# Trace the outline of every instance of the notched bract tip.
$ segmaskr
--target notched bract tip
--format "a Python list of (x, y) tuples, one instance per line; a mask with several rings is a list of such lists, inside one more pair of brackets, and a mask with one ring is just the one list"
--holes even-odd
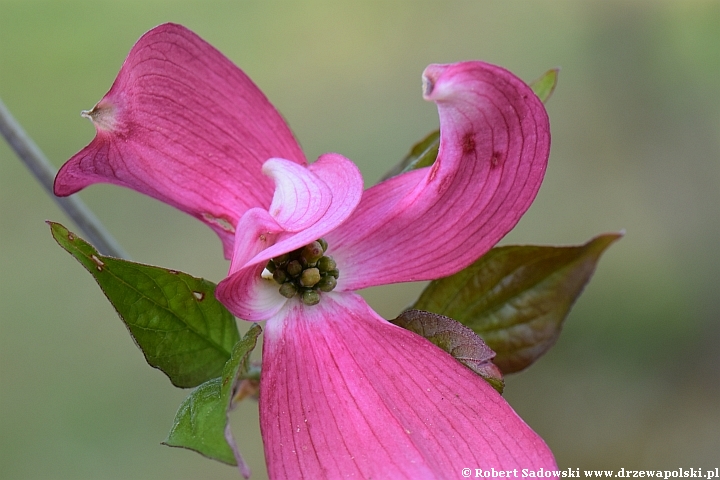
[(92, 110), (83, 110), (80, 116), (90, 119), (98, 129), (106, 131), (113, 131), (116, 125), (115, 113), (115, 109), (112, 105), (101, 102), (94, 106)]
[(438, 95), (437, 86), (438, 81), (446, 70), (447, 65), (439, 64), (431, 64), (426, 67), (422, 74), (423, 88), (423, 98), (426, 100), (436, 100)]
[(434, 86), (434, 81), (426, 76), (427, 75), (423, 75), (422, 80), (423, 97), (427, 98), (428, 97), (430, 96), (433, 90)]

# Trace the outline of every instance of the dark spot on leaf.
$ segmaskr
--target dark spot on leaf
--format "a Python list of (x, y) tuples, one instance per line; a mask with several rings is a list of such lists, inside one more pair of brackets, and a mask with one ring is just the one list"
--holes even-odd
[(169, 269), (169, 270), (166, 271), (169, 273), (175, 275), (179, 274), (179, 272), (178, 271)]
[(462, 142), (462, 149), (464, 154), (469, 154), (475, 152), (476, 146), (473, 133), (469, 132), (464, 135)]
[(74, 241), (76, 237), (75, 236), (72, 232), (69, 232), (67, 237), (70, 242)]
[(204, 292), (193, 291), (193, 294), (198, 301), (203, 301), (205, 296)]

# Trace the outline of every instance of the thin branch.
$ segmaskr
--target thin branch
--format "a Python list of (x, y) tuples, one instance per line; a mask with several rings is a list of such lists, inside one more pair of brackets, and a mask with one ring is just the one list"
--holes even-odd
[(13, 117), (0, 98), (0, 132), (17, 155), (30, 170), (47, 192), (76, 224), (90, 243), (94, 245), (102, 254), (119, 258), (129, 258), (127, 254), (79, 197), (56, 197), (53, 192), (53, 182), (56, 174), (56, 170), (36, 144), (32, 140)]

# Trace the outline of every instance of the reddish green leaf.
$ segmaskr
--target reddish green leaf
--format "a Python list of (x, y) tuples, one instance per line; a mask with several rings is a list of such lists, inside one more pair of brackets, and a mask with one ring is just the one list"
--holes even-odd
[(428, 135), (413, 146), (408, 154), (381, 179), (385, 180), (404, 172), (432, 165), (437, 157), (439, 149), (440, 130), (435, 130)]
[(127, 261), (100, 255), (95, 248), (60, 224), (48, 222), (55, 240), (90, 272), (127, 327), (133, 339), (142, 351), (148, 364), (163, 371), (175, 386), (186, 388), (193, 387), (219, 375), (239, 338), (236, 321), (226, 308), (214, 298), (215, 284), (177, 271)]
[(496, 354), (494, 362), (505, 374), (519, 371), (530, 365), (554, 344), (569, 310), (589, 280), (601, 255), (607, 247), (619, 238), (621, 234), (607, 234), (596, 237), (585, 245), (571, 247), (515, 246), (496, 247), (467, 268), (451, 276), (431, 282), (412, 308), (432, 312), (450, 317), (469, 327), (482, 338)]
[(233, 398), (237, 394), (243, 379), (247, 377), (249, 366), (249, 357), (256, 345), (261, 328), (255, 323), (243, 338), (234, 346), (232, 355), (224, 367), (222, 377), (210, 380), (197, 387), (181, 404), (175, 417), (171, 430), (163, 444), (173, 447), (186, 448), (197, 452), (209, 458), (239, 467), (241, 474), (248, 479), (251, 472), (239, 452), (231, 433), (227, 415), (233, 406)]
[(478, 335), (452, 318), (420, 310), (407, 310), (397, 317), (392, 323), (418, 334), (448, 353), (460, 362), (482, 377), (501, 394), (504, 387), (502, 373), (492, 361), (495, 354)]

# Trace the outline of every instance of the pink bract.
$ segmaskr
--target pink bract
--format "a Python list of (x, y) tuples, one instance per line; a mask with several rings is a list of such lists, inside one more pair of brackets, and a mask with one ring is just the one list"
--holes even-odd
[[(511, 230), (533, 201), (544, 176), (550, 148), (549, 122), (542, 103), (522, 81), (502, 68), (480, 62), (428, 66), (423, 75), (423, 97), (438, 104), (441, 132), (439, 156), (433, 166), (401, 174), (364, 191), (361, 174), (353, 163), (338, 154), (325, 154), (309, 165), (283, 119), (248, 77), (215, 49), (183, 26), (165, 23), (144, 35), (132, 49), (109, 93), (87, 114), (97, 127), (97, 137), (63, 166), (54, 182), (56, 195), (69, 195), (95, 182), (108, 182), (131, 188), (182, 209), (217, 231), (231, 264), (228, 277), (219, 283), (216, 295), (236, 316), (246, 320), (266, 320), (260, 402), (260, 418), (268, 468), (272, 478), (432, 478), (457, 477), (462, 468), (557, 468), (551, 451), (487, 382), (427, 341), (380, 318), (354, 291), (370, 286), (443, 277), (463, 269), (486, 252)], [(322, 294), (318, 306), (280, 295), (276, 283), (261, 276), (268, 261), (323, 237), (340, 273), (336, 289)]]

